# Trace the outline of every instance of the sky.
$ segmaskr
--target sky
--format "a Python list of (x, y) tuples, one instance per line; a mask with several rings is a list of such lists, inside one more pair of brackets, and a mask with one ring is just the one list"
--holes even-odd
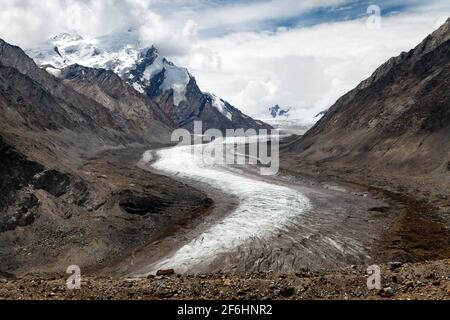
[(187, 67), (196, 78), (201, 89), (215, 94), (252, 116), (260, 118), (268, 118), (268, 108), (276, 104), (291, 109), (291, 117), (308, 120), (313, 119), (316, 114), (330, 107), (336, 100), (374, 72), (376, 68), (391, 57), (413, 48), (425, 37), (440, 26), (450, 15), (450, 1), (446, 0), (384, 0), (376, 1), (332, 0), (135, 0), (0, 0), (0, 38), (24, 48), (30, 48), (61, 32), (76, 32), (87, 38), (124, 31), (131, 26), (138, 29), (141, 39), (145, 44), (157, 46), (160, 52), (178, 65)]

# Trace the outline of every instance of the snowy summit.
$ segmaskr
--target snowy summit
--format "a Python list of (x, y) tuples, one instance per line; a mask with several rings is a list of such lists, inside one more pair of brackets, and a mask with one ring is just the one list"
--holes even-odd
[(157, 49), (153, 46), (149, 48), (143, 45), (134, 29), (130, 28), (128, 32), (104, 36), (93, 39), (86, 39), (75, 33), (62, 33), (53, 37), (43, 44), (26, 52), (40, 65), (45, 67), (47, 71), (57, 76), (58, 70), (73, 64), (79, 64), (87, 67), (111, 70), (125, 80), (137, 90), (144, 93), (146, 87), (150, 86), (156, 77), (163, 80), (158, 88), (163, 91), (174, 89), (174, 104), (177, 105), (185, 99), (186, 88), (191, 78), (187, 69), (176, 66), (158, 53)]

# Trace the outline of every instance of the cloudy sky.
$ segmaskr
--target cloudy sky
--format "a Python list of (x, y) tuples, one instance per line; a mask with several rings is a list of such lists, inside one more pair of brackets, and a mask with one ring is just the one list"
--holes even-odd
[(27, 49), (61, 32), (77, 32), (86, 38), (122, 31), (131, 26), (138, 28), (142, 42), (156, 45), (162, 53), (179, 65), (188, 67), (199, 83), (202, 90), (214, 93), (253, 116), (265, 117), (268, 107), (277, 104), (293, 108), (295, 117), (308, 119), (332, 105), (336, 99), (366, 78), (381, 64), (389, 58), (412, 48), (450, 16), (450, 0), (382, 0), (378, 1), (330, 0), (167, 0), (0, 0), (0, 38)]

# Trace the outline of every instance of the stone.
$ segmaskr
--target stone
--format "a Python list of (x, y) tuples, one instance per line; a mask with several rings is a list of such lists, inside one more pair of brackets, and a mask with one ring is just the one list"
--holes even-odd
[(391, 262), (390, 264), (390, 268), (391, 270), (395, 270), (403, 266), (403, 263), (401, 262), (395, 261), (397, 262)]
[(175, 274), (175, 270), (173, 269), (169, 269), (165, 270), (158, 270), (156, 274), (156, 276), (166, 276)]
[(432, 272), (428, 274), (425, 278), (427, 280), (431, 280), (435, 279), (435, 274)]
[(284, 298), (290, 297), (294, 295), (295, 295), (295, 288), (291, 287), (286, 287), (281, 290), (281, 296), (286, 297)]
[(247, 290), (240, 290), (242, 291), (238, 291), (237, 294), (239, 296), (245, 296), (247, 294)]
[(273, 283), (272, 283), (267, 287), (271, 290), (274, 290), (278, 288), (278, 286)]
[(405, 285), (407, 289), (412, 288), (416, 287), (415, 286), (413, 281), (407, 281), (405, 284)]
[(174, 294), (173, 292), (166, 290), (160, 290), (162, 291), (158, 292), (158, 297), (162, 299), (167, 298), (169, 298), (173, 296)]
[(395, 292), (396, 291), (392, 288), (390, 287), (386, 287), (388, 288), (385, 288), (380, 291), (380, 295), (384, 297), (390, 297), (394, 296)]
[(440, 286), (441, 285), (441, 281), (439, 280), (435, 280), (435, 282), (434, 280), (432, 284), (435, 286)]
[(232, 283), (230, 279), (224, 279), (223, 282), (225, 286), (231, 286)]

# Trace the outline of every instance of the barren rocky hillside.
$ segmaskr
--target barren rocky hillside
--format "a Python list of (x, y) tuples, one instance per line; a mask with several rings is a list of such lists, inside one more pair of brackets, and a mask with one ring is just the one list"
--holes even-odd
[(383, 65), (368, 79), (338, 100), (322, 119), (304, 136), (294, 141), (286, 148), (286, 152), (294, 154), (298, 162), (314, 162), (325, 167), (330, 166), (357, 170), (380, 175), (418, 177), (422, 179), (432, 179), (439, 183), (449, 184), (450, 176), (450, 80), (450, 19), (441, 28), (429, 36), (414, 49), (390, 60)]
[(63, 70), (64, 80), (55, 77), (40, 68), (19, 48), (0, 41), (0, 112), (2, 121), (0, 129), (0, 172), (1, 176), (0, 215), (0, 273), (20, 275), (31, 272), (46, 273), (59, 272), (72, 262), (88, 268), (98, 268), (165, 232), (194, 211), (201, 215), (210, 205), (209, 200), (201, 193), (180, 183), (141, 170), (136, 165), (146, 148), (161, 146), (170, 142), (171, 123), (156, 104), (130, 87), (111, 72), (74, 66)]
[(302, 137), (292, 138), (284, 143), (281, 154), (281, 165), (283, 172), (303, 176), (307, 175), (323, 181), (337, 181), (368, 188), (372, 194), (383, 194), (391, 205), (387, 210), (394, 220), (387, 228), (380, 255), (386, 259), (413, 261), (446, 258), (450, 256), (450, 50), (450, 18), (444, 25), (428, 37), (414, 49), (391, 59), (375, 71), (373, 75), (337, 101), (320, 121)]

